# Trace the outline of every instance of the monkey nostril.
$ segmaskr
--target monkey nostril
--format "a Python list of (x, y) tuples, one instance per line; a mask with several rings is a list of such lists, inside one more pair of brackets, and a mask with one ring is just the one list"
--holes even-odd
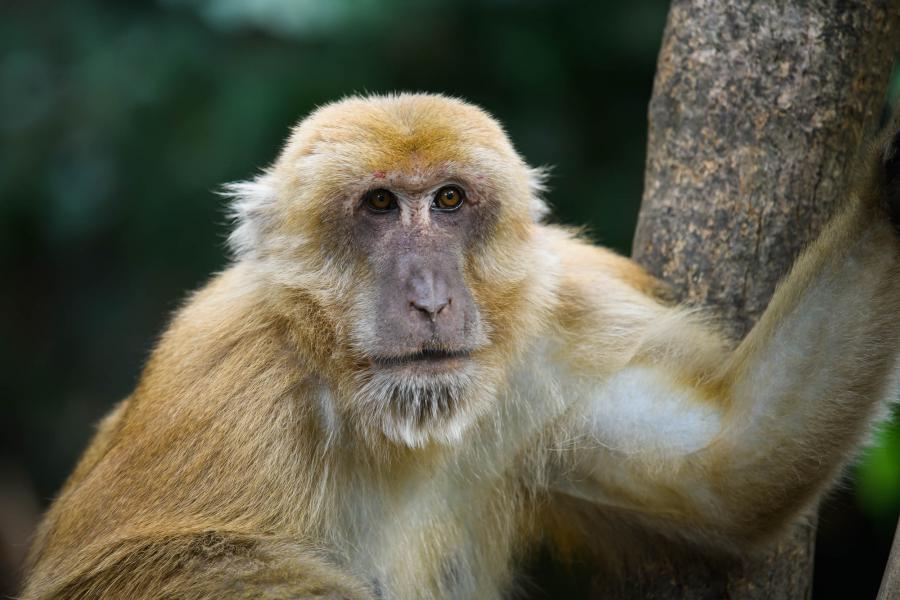
[(448, 307), (451, 301), (450, 299), (442, 300), (438, 300), (434, 298), (430, 298), (428, 299), (414, 299), (410, 301), (410, 306), (419, 311), (428, 315), (430, 319), (434, 320), (444, 309)]

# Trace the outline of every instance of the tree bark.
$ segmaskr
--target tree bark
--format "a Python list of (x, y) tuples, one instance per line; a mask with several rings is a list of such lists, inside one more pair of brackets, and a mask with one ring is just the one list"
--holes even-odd
[[(889, 2), (826, 0), (767, 2), (748, 0), (674, 0), (668, 15), (649, 112), (649, 131), (644, 195), (633, 247), (634, 259), (673, 286), (680, 300), (714, 309), (737, 337), (746, 333), (763, 311), (775, 287), (803, 246), (811, 241), (844, 196), (855, 155), (863, 139), (875, 131), (883, 103), (897, 39), (898, 8)], [(765, 556), (725, 568), (712, 566), (692, 557), (668, 556), (629, 576), (625, 590), (612, 591), (597, 581), (594, 597), (630, 599), (797, 599), (810, 598), (815, 525), (804, 523)]]
[(900, 524), (898, 524), (891, 550), (877, 597), (877, 600), (900, 600)]

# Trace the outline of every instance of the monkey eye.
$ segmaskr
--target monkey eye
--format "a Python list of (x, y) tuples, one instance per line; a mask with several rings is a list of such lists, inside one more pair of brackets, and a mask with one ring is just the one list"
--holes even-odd
[(463, 203), (465, 194), (458, 186), (444, 186), (435, 194), (432, 206), (433, 208), (444, 211), (452, 211), (458, 209)]
[(385, 212), (393, 209), (397, 207), (397, 200), (395, 195), (390, 191), (383, 189), (375, 189), (367, 192), (363, 198), (368, 208), (376, 212)]

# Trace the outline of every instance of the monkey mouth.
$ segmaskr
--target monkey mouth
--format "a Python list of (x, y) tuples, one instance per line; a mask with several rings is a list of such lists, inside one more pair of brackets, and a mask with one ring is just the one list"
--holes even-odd
[(371, 359), (374, 365), (384, 368), (402, 367), (445, 368), (452, 368), (463, 364), (471, 357), (471, 350), (449, 350), (425, 348), (417, 352), (407, 354), (390, 356), (376, 356)]

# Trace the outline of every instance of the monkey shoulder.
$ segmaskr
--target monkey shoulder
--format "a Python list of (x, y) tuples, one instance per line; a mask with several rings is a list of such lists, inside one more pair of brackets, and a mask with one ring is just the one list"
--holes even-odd
[(575, 331), (584, 330), (584, 326), (594, 322), (588, 329), (593, 330), (599, 326), (617, 326), (619, 321), (628, 315), (647, 311), (656, 312), (670, 305), (668, 287), (630, 259), (622, 256), (609, 249), (591, 243), (573, 231), (555, 227), (545, 227), (542, 233), (544, 246), (557, 257), (558, 264), (556, 313), (558, 322)]
[(580, 372), (597, 373), (606, 371), (604, 365), (617, 364), (622, 356), (627, 354), (649, 325), (672, 310), (672, 305), (667, 300), (667, 288), (636, 263), (608, 249), (592, 244), (572, 231), (555, 227), (544, 227), (542, 245), (557, 257), (556, 298), (553, 311), (551, 339), (557, 339), (553, 354)]
[(642, 267), (632, 260), (619, 254), (608, 248), (594, 244), (588, 240), (576, 230), (555, 226), (542, 226), (541, 231), (541, 243), (559, 258), (560, 282), (563, 289), (581, 288), (599, 285), (619, 285), (626, 286), (635, 292), (659, 300), (668, 300), (670, 293), (668, 286), (650, 274)]

